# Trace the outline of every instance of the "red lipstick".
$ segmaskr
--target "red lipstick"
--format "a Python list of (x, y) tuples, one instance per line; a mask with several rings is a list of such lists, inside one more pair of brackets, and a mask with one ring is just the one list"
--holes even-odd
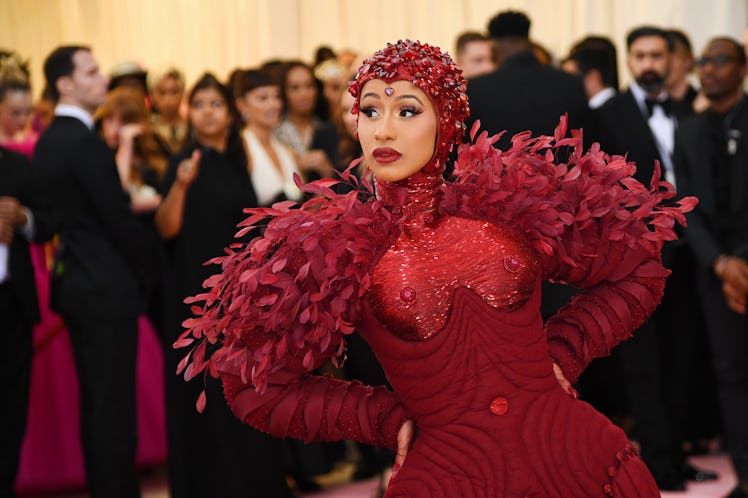
[(375, 160), (380, 163), (390, 163), (398, 160), (402, 156), (397, 150), (387, 147), (375, 148), (372, 154)]

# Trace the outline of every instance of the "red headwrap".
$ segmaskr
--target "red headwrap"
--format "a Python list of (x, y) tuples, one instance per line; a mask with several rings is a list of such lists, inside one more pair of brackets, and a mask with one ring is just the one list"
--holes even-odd
[(351, 112), (355, 114), (359, 112), (360, 92), (366, 82), (373, 79), (380, 79), (388, 83), (400, 80), (409, 81), (426, 93), (433, 103), (439, 119), (438, 138), (433, 160), (438, 167), (442, 168), (452, 149), (460, 139), (465, 129), (464, 122), (469, 115), (469, 107), (466, 93), (466, 80), (461, 76), (462, 72), (449, 55), (444, 53), (437, 47), (410, 40), (401, 40), (394, 44), (389, 44), (363, 63), (354, 81), (349, 84), (349, 91), (356, 100)]

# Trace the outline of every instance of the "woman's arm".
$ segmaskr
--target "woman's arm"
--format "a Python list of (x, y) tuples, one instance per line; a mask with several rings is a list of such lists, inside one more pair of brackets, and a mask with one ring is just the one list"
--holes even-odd
[[(509, 150), (503, 152), (492, 147), (499, 136), (490, 137), (484, 132), (476, 138), (477, 126), (470, 132), (475, 143), (460, 146), (455, 168), (456, 186), (445, 194), (445, 209), (473, 217), (506, 223), (523, 231), (538, 254), (545, 279), (586, 290), (548, 320), (546, 326), (551, 356), (572, 383), (592, 359), (609, 353), (614, 346), (632, 334), (653, 312), (661, 298), (668, 272), (661, 264), (660, 253), (664, 241), (676, 239), (675, 223), (685, 224), (685, 215), (697, 203), (693, 197), (674, 201), (675, 194), (671, 186), (660, 181), (658, 165), (649, 188), (632, 178), (636, 166), (620, 156), (609, 157), (595, 144), (585, 151), (580, 133), (574, 133), (571, 139), (566, 138), (566, 119), (562, 118), (553, 137), (531, 137), (529, 133), (515, 135)], [(552, 150), (569, 146), (567, 163), (557, 163)]]
[(238, 373), (221, 373), (226, 398), (234, 414), (241, 420), (257, 429), (281, 438), (290, 437), (307, 441), (335, 441), (349, 439), (376, 446), (397, 449), (397, 433), (408, 416), (404, 407), (387, 388), (365, 386), (357, 381), (347, 381), (304, 373), (293, 373), (287, 370), (271, 376), (264, 392), (259, 394), (253, 386), (243, 384)]
[(135, 138), (143, 134), (143, 126), (136, 123), (131, 123), (121, 126), (119, 134), (119, 145), (115, 156), (118, 171), (123, 190), (129, 192), (131, 184), (131, 175), (134, 158)]
[(178, 165), (176, 173), (176, 178), (163, 201), (160, 205), (156, 212), (154, 220), (157, 229), (162, 238), (169, 239), (176, 237), (181, 231), (184, 209), (185, 200), (189, 187), (198, 175), (200, 164), (201, 154), (199, 150), (195, 150), (192, 154), (191, 158), (183, 161)]
[(660, 301), (669, 272), (661, 263), (659, 255), (650, 255), (645, 251), (622, 248), (609, 255), (599, 254), (601, 258), (611, 257), (605, 265), (613, 272), (604, 281), (576, 296), (547, 321), (545, 326), (551, 356), (571, 382), (575, 382), (586, 366), (595, 358), (608, 355), (615, 346), (632, 335), (635, 330), (651, 315)]
[(227, 400), (237, 417), (254, 427), (280, 437), (288, 436), (308, 440), (355, 439), (366, 443), (395, 448), (397, 433), (407, 416), (404, 408), (390, 390), (313, 375), (314, 370), (332, 357), (340, 357), (344, 352), (344, 335), (352, 333), (361, 316), (361, 298), (370, 286), (370, 272), (399, 230), (379, 201), (361, 202), (357, 192), (336, 195), (325, 183), (304, 186), (306, 193), (318, 194), (298, 208), (293, 202), (277, 203), (271, 207), (248, 209), (249, 218), (241, 223), (238, 238), (262, 225), (265, 233), (246, 244), (232, 244), (223, 256), (214, 259), (222, 271), (206, 280), (203, 293), (186, 301), (192, 303), (203, 302), (203, 306), (193, 306), (195, 317), (183, 322), (189, 330), (177, 341), (176, 346), (196, 345), (182, 363), (188, 379), (206, 371), (222, 379)]

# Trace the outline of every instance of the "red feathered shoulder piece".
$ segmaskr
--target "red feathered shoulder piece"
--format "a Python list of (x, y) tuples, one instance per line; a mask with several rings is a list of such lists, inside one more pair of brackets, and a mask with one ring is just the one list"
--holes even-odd
[[(187, 381), (206, 369), (216, 378), (221, 371), (240, 372), (243, 383), (253, 385), (258, 392), (264, 391), (269, 374), (283, 370), (300, 373), (315, 369), (329, 358), (340, 356), (344, 350), (344, 335), (352, 333), (360, 313), (360, 300), (369, 287), (372, 268), (397, 235), (398, 229), (390, 213), (371, 194), (372, 187), (364, 181), (361, 185), (350, 173), (354, 162), (341, 179), (361, 188), (344, 195), (335, 193), (331, 188), (338, 180), (322, 180), (301, 186), (297, 177), (297, 183), (303, 191), (317, 196), (300, 205), (290, 202), (280, 202), (269, 208), (254, 208), (244, 210), (249, 216), (240, 226), (238, 237), (264, 226), (264, 233), (247, 244), (232, 244), (226, 254), (209, 262), (220, 264), (222, 271), (204, 281), (205, 292), (185, 301), (189, 303), (202, 303), (191, 308), (195, 316), (182, 324), (188, 329), (174, 345), (180, 348), (198, 343), (181, 362), (178, 373), (184, 370)], [(367, 193), (368, 200), (358, 200), (363, 191)]]
[[(500, 135), (489, 137), (485, 131), (475, 138), (480, 123), (475, 123), (471, 132), (472, 143), (459, 146), (455, 170), (456, 181), (447, 188), (443, 208), (451, 214), (510, 224), (523, 231), (540, 256), (546, 278), (584, 288), (590, 287), (609, 277), (614, 268), (602, 264), (606, 259), (599, 256), (614, 251), (625, 252), (626, 248), (643, 248), (650, 254), (658, 254), (664, 241), (675, 239), (674, 222), (685, 225), (685, 213), (694, 208), (697, 199), (690, 197), (674, 202), (675, 193), (671, 184), (660, 180), (660, 169), (658, 164), (649, 189), (634, 179), (635, 165), (622, 156), (608, 156), (595, 143), (587, 153), (583, 152), (581, 132), (575, 129), (571, 138), (565, 138), (568, 119), (563, 116), (553, 136), (532, 137), (528, 131), (513, 136), (511, 148), (504, 152), (493, 147)], [(557, 162), (557, 152), (563, 148), (568, 154), (567, 162)]]

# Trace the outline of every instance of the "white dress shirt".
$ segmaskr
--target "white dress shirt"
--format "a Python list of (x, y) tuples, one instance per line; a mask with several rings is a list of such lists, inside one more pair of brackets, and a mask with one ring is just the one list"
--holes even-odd
[[(664, 178), (675, 187), (676, 185), (672, 157), (674, 145), (674, 136), (676, 125), (676, 119), (671, 115), (666, 114), (662, 105), (655, 105), (651, 117), (645, 102), (647, 96), (646, 92), (635, 82), (631, 82), (630, 88), (642, 114), (647, 122), (662, 160), (662, 167)], [(665, 101), (668, 96), (664, 90), (654, 100), (661, 102)]]

